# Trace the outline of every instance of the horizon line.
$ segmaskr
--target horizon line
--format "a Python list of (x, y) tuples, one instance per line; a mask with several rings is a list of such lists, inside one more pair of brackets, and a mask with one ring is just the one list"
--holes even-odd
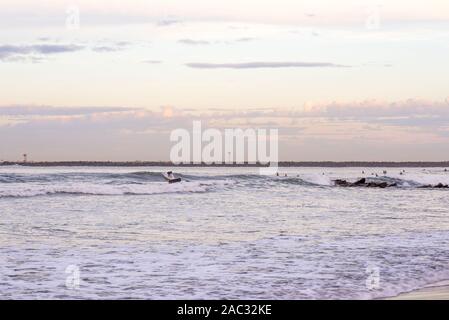
[[(16, 165), (32, 167), (72, 166), (102, 166), (106, 167), (117, 166), (129, 167), (144, 166), (163, 166), (186, 167), (268, 167), (269, 165), (259, 163), (250, 163), (246, 162), (242, 163), (214, 163), (210, 164), (202, 163), (185, 163), (175, 164), (170, 161), (151, 161), (139, 160), (127, 161), (75, 160), (70, 160), (68, 161), (0, 161), (0, 166)], [(280, 161), (276, 163), (278, 167), (340, 167), (427, 167), (449, 167), (449, 160), (437, 161), (377, 161), (359, 160), (343, 161), (324, 160), (320, 161)]]

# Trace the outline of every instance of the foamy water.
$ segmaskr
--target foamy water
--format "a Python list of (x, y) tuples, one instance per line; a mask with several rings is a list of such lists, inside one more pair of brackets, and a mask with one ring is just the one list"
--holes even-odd
[[(449, 173), (442, 168), (416, 169), (405, 168), (406, 172), (401, 174), (399, 169), (385, 168), (296, 168), (280, 169), (280, 177), (259, 176), (254, 168), (180, 168), (175, 170), (183, 179), (183, 183), (167, 184), (160, 174), (168, 168), (49, 168), (0, 167), (0, 298), (99, 298), (174, 299), (178, 298), (295, 299), (366, 299), (391, 296), (449, 278), (449, 210), (447, 204), (449, 190), (420, 188), (428, 185), (449, 184)], [(354, 181), (362, 177), (375, 181), (395, 182), (397, 186), (385, 189), (336, 187), (333, 182), (336, 178)], [(79, 288), (66, 287), (66, 282), (74, 265), (80, 271)]]

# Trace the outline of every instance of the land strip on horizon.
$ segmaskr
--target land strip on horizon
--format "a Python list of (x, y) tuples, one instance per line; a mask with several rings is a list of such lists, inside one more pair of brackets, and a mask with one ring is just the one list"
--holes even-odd
[[(174, 164), (169, 161), (32, 161), (24, 162), (2, 161), (0, 166), (16, 165), (34, 167), (80, 166), (115, 167), (140, 167), (151, 166), (174, 167), (267, 167), (267, 165), (263, 165), (259, 163), (254, 164), (242, 163), (235, 163), (231, 164), (227, 163), (207, 164), (203, 163), (199, 164), (188, 163), (178, 164)], [(407, 161), (403, 162), (383, 161), (377, 162), (373, 161), (289, 161), (282, 161), (278, 163), (278, 167), (392, 167), (396, 168), (403, 167), (415, 167), (419, 168), (430, 167), (449, 167), (449, 161)]]

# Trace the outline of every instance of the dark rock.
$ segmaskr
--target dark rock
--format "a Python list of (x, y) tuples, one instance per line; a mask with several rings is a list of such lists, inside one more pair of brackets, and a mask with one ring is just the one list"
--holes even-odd
[(425, 185), (418, 187), (421, 188), (449, 188), (449, 185), (441, 184), (443, 183), (439, 183), (436, 185)]
[(353, 185), (359, 186), (357, 185), (362, 185), (366, 184), (366, 180), (365, 178), (361, 178), (361, 179), (353, 183)]
[(390, 184), (386, 182), (367, 182), (365, 178), (362, 178), (353, 183), (340, 179), (335, 180), (334, 182), (336, 186), (349, 187), (360, 187), (379, 188), (384, 188), (397, 186), (397, 184), (395, 183)]
[(334, 181), (335, 185), (340, 186), (349, 186), (349, 184), (346, 180), (338, 179)]
[(449, 188), (449, 186), (447, 185), (445, 185), (441, 183), (438, 184), (433, 187), (438, 188)]

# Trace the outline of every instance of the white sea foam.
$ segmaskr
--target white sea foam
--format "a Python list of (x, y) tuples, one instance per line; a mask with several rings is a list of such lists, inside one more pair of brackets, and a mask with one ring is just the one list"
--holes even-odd
[(430, 185), (434, 186), (440, 183), (445, 185), (449, 185), (449, 174), (425, 173), (406, 173), (402, 175), (398, 174), (390, 174), (386, 176), (402, 180), (405, 182), (411, 182), (420, 185)]
[[(30, 252), (19, 247), (0, 248), (0, 252), (11, 258), (0, 264), (0, 272), (8, 275), (16, 259), (22, 259), (21, 266), (16, 271), (18, 278), (27, 276), (31, 270), (40, 276), (40, 281), (36, 284), (31, 281), (23, 282), (23, 287), (18, 286), (14, 279), (7, 278), (0, 286), (10, 288), (2, 291), (10, 298), (24, 298), (19, 294), (34, 287), (39, 288), (31, 297), (47, 298), (61, 295), (67, 298), (94, 298), (122, 299), (130, 296), (142, 299), (237, 299), (368, 299), (392, 296), (449, 278), (449, 271), (445, 267), (449, 258), (443, 253), (448, 233), (432, 233), (432, 238), (425, 234), (413, 234), (389, 237), (372, 237), (337, 240), (308, 241), (306, 237), (279, 236), (246, 242), (237, 242), (217, 245), (180, 243), (155, 244), (151, 242), (132, 245), (104, 246), (81, 250), (73, 248), (34, 247)], [(83, 276), (80, 291), (71, 291), (60, 287), (66, 276), (64, 271), (67, 265), (78, 265)], [(368, 265), (379, 268), (379, 288), (368, 288), (366, 284)], [(41, 272), (43, 262), (46, 269), (54, 271), (47, 275)], [(37, 254), (42, 260), (36, 259)]]
[(324, 174), (314, 173), (316, 174), (304, 174), (300, 175), (300, 177), (302, 180), (312, 184), (325, 186), (329, 186), (333, 185), (331, 178), (328, 175)]
[(44, 195), (65, 194), (100, 195), (147, 195), (169, 193), (192, 193), (205, 192), (234, 183), (232, 180), (218, 181), (208, 180), (210, 181), (195, 181), (170, 184), (163, 182), (155, 182), (143, 184), (123, 184), (119, 185), (82, 182), (74, 182), (50, 184), (35, 184), (31, 183), (25, 184), (21, 183), (12, 184), (14, 183), (0, 185), (0, 197), (28, 197)]

